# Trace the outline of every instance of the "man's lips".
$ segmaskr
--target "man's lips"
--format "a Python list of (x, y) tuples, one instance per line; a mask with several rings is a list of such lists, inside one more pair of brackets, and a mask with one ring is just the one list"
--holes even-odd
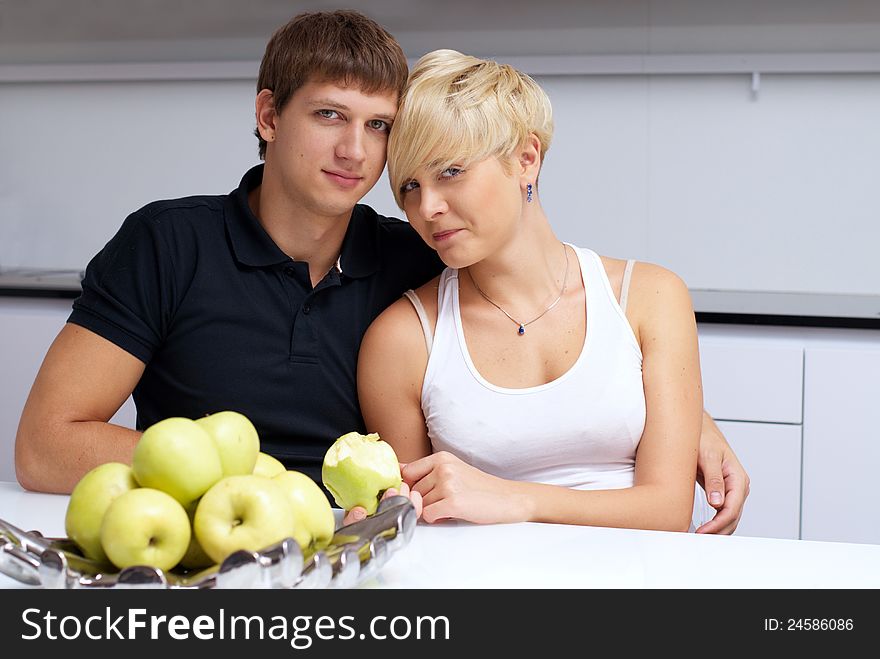
[(446, 240), (450, 238), (454, 235), (461, 231), (460, 229), (455, 229), (451, 230), (443, 231), (432, 234), (433, 239), (438, 242)]
[(349, 172), (322, 170), (333, 182), (342, 187), (351, 188), (357, 187), (364, 178)]

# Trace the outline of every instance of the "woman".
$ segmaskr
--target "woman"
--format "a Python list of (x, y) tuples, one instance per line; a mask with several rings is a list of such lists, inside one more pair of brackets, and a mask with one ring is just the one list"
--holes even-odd
[(691, 519), (702, 409), (702, 396), (695, 320), (687, 288), (677, 276), (659, 266), (613, 259), (558, 241), (541, 206), (537, 179), (552, 136), (551, 108), (546, 94), (532, 79), (510, 67), (445, 50), (424, 55), (413, 70), (388, 143), (388, 167), (395, 198), (419, 234), (449, 267), (436, 279), (392, 305), (373, 322), (362, 343), (358, 372), (359, 397), (366, 425), (393, 446), (403, 464), (403, 481), (422, 498), (425, 521), (452, 518), (479, 523), (531, 521), (686, 531)]

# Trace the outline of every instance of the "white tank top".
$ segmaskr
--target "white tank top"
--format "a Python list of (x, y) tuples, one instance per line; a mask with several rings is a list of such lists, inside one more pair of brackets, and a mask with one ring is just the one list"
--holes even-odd
[[(466, 345), (460, 317), (458, 271), (447, 267), (439, 278), (438, 315), (433, 337), (422, 307), (414, 293), (406, 292), (422, 319), (430, 354), (420, 397), (433, 451), (448, 451), (484, 471), (506, 479), (544, 483), (579, 489), (615, 489), (633, 486), (635, 454), (646, 422), (641, 350), (622, 309), (614, 295), (599, 256), (591, 250), (573, 247), (578, 256), (586, 293), (587, 329), (579, 358), (567, 372), (547, 384), (525, 388), (504, 388), (485, 381), (473, 364)], [(625, 274), (624, 296), (632, 267), (629, 263)]]

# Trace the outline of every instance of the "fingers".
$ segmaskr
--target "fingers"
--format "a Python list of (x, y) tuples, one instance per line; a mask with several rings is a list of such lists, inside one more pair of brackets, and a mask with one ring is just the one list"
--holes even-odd
[(410, 493), (410, 499), (412, 502), (415, 509), (416, 515), (416, 519), (422, 518), (423, 512), (423, 501), (421, 493), (415, 490)]
[(722, 455), (714, 451), (701, 451), (699, 456), (698, 473), (698, 480), (705, 491), (708, 503), (714, 508), (719, 509), (724, 505), (725, 495), (725, 484), (722, 471)]
[(342, 521), (343, 526), (365, 519), (367, 516), (366, 510), (363, 507), (357, 506), (346, 513)]
[(401, 474), (403, 481), (412, 486), (422, 479), (432, 471), (437, 460), (437, 454), (433, 454), (406, 464), (401, 463)]
[(718, 472), (704, 479), (704, 487), (709, 505), (717, 509), (721, 509), (724, 505), (725, 497), (724, 490), (725, 492), (724, 481), (719, 470)]
[(416, 490), (412, 490), (406, 482), (402, 482), (399, 490), (394, 488), (390, 488), (386, 490), (382, 497), (382, 500), (394, 496), (400, 495), (409, 498), (413, 505), (416, 513), (416, 519), (420, 518), (422, 514), (423, 504), (422, 494)]
[(448, 507), (448, 503), (446, 499), (441, 499), (435, 502), (425, 505), (423, 510), (422, 517), (424, 521), (430, 524), (453, 517), (447, 509)]
[(725, 535), (730, 535), (734, 533), (742, 514), (745, 498), (747, 494), (748, 486), (740, 484), (734, 475), (729, 475), (725, 486), (729, 488), (726, 493), (723, 506), (719, 507), (714, 518), (696, 529), (696, 533), (707, 533)]
[(713, 519), (696, 529), (696, 533), (707, 534), (732, 535), (735, 530), (739, 520), (735, 512), (729, 506), (718, 511)]

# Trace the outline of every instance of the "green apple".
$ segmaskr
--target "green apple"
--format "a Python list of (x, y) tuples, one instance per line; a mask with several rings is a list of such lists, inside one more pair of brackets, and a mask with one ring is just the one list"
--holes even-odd
[(110, 561), (120, 569), (137, 565), (151, 566), (166, 571), (177, 565), (186, 552), (189, 545), (191, 534), (189, 519), (182, 505), (170, 495), (159, 490), (143, 487), (126, 492), (115, 499), (108, 508), (101, 525), (101, 544)]
[(187, 504), (202, 496), (208, 489), (223, 477), (222, 463), (214, 443), (207, 431), (191, 419), (172, 417), (158, 422), (146, 429), (135, 447), (132, 462), (134, 476), (142, 487), (158, 489), (169, 494), (182, 504)]
[(249, 419), (244, 415), (234, 411), (221, 411), (199, 419), (194, 420), (197, 424), (207, 431), (216, 446), (221, 461), (223, 476), (252, 474), (260, 447), (257, 430)]
[(65, 519), (65, 530), (68, 537), (73, 540), (87, 558), (106, 563), (108, 558), (101, 546), (100, 535), (102, 521), (107, 509), (115, 498), (128, 491), (137, 488), (138, 484), (129, 466), (121, 463), (109, 462), (92, 469), (81, 478), (73, 489), (67, 507)]
[(335, 531), (335, 517), (329, 500), (320, 487), (306, 474), (291, 469), (276, 475), (272, 479), (283, 487), (291, 502), (295, 520), (295, 528), (293, 536), (303, 551), (318, 551), (329, 545)]
[[(211, 566), (215, 563), (205, 552), (201, 546), (194, 532), (191, 535), (189, 546), (185, 554), (180, 561), (181, 566), (190, 569), (200, 569)], [(193, 526), (195, 512), (201, 499), (199, 499), (189, 504), (185, 507), (191, 527)]]
[(286, 467), (278, 460), (272, 456), (262, 452), (259, 452), (256, 461), (253, 471), (253, 475), (261, 476), (267, 478), (271, 478), (286, 471)]
[(381, 494), (389, 488), (399, 488), (402, 482), (398, 459), (392, 447), (381, 439), (377, 433), (362, 435), (356, 432), (351, 432), (338, 438), (325, 454), (322, 469), (322, 479), (325, 486), (333, 496), (337, 505), (346, 510), (359, 506), (365, 508), (368, 515), (375, 514)]
[(203, 549), (214, 562), (220, 563), (231, 553), (238, 550), (256, 551), (289, 537), (295, 537), (295, 519), (289, 496), (280, 485), (271, 479), (253, 475), (240, 475), (223, 478), (206, 492), (199, 503), (195, 514), (193, 527), (197, 538)]

